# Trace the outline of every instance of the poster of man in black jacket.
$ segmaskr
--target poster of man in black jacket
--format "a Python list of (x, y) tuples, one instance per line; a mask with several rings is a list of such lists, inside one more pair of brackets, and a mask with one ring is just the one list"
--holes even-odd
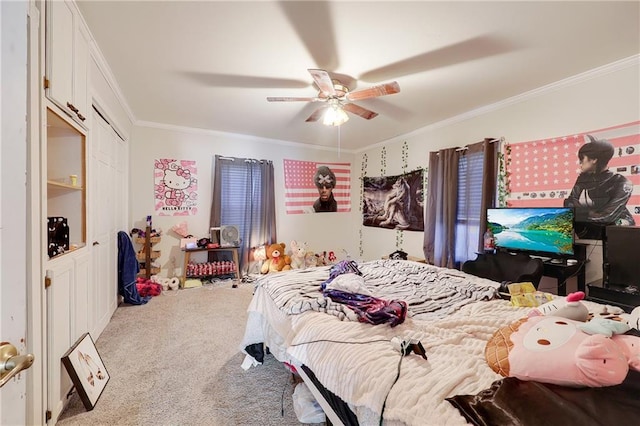
[(606, 139), (597, 139), (590, 135), (586, 136), (590, 139), (578, 150), (578, 156), (580, 163), (580, 173), (569, 196), (564, 202), (565, 207), (573, 207), (575, 212), (576, 236), (582, 239), (602, 239), (605, 225), (635, 225), (635, 221), (626, 206), (633, 190), (633, 183), (623, 175), (608, 170), (608, 164), (614, 154), (614, 145)]
[(336, 185), (336, 177), (333, 171), (328, 166), (320, 166), (316, 171), (314, 175), (314, 183), (318, 191), (319, 196), (313, 205), (314, 212), (338, 212), (337, 201), (336, 201), (333, 194), (333, 190)]

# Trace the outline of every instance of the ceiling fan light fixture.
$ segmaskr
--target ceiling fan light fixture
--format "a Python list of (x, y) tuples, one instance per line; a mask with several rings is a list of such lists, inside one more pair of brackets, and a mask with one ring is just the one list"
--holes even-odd
[(342, 107), (339, 103), (335, 102), (330, 105), (327, 109), (324, 115), (323, 120), (323, 124), (329, 126), (339, 126), (343, 124), (350, 119), (349, 118), (348, 114), (344, 111)]

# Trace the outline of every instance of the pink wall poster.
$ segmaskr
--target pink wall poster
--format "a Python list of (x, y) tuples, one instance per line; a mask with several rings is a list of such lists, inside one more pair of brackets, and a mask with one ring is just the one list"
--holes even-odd
[(197, 194), (197, 174), (196, 161), (192, 160), (158, 159), (154, 161), (154, 177), (155, 209), (156, 213), (161, 216), (183, 216), (194, 215), (198, 212), (197, 203), (198, 199)]

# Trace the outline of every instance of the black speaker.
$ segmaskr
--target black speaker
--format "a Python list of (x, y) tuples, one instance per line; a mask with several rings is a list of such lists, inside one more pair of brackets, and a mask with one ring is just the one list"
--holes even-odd
[(606, 237), (603, 244), (603, 282), (610, 286), (640, 286), (640, 255), (638, 249), (638, 243), (640, 240), (640, 227), (636, 226), (608, 226), (606, 229)]
[[(610, 268), (610, 266), (608, 263), (604, 262), (603, 265), (603, 286), (608, 286), (609, 284), (608, 280)], [(606, 258), (605, 256), (604, 250), (603, 253), (603, 257)]]

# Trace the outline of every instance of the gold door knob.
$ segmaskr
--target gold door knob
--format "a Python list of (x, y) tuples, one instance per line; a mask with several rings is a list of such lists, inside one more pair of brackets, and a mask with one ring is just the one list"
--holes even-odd
[(33, 354), (19, 355), (17, 349), (11, 344), (7, 342), (0, 342), (0, 387), (7, 383), (10, 379), (21, 371), (27, 369), (32, 365), (35, 358)]

